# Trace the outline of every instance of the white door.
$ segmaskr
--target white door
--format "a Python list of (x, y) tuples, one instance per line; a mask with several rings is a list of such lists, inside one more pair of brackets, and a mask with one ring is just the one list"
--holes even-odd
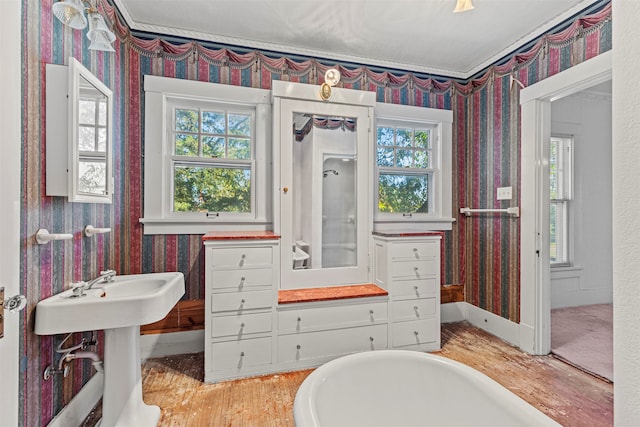
[[(0, 57), (2, 61), (0, 66), (0, 216), (0, 288), (4, 287), (5, 300), (19, 293), (19, 241), (20, 219), (20, 200), (21, 92), (21, 2), (17, 0), (1, 0), (0, 5)], [(18, 363), (19, 339), (19, 313), (12, 313), (0, 307), (0, 312), (4, 320), (4, 337), (0, 339), (0, 376), (2, 384), (0, 388), (0, 424), (4, 426), (18, 426), (18, 401), (19, 367)]]

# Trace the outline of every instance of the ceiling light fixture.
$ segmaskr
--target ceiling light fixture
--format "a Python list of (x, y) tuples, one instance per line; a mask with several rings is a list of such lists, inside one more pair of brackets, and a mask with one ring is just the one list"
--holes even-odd
[(331, 68), (325, 72), (324, 78), (324, 82), (321, 86), (320, 95), (323, 100), (326, 101), (331, 97), (332, 88), (338, 84), (340, 80), (340, 73), (337, 69)]
[[(90, 41), (89, 49), (112, 52), (114, 51), (112, 44), (116, 39), (115, 35), (107, 26), (103, 16), (99, 13), (97, 8), (90, 1), (84, 0), (60, 0), (52, 5), (52, 11), (55, 17), (65, 25), (75, 29), (84, 29), (89, 24), (89, 30), (87, 33), (87, 37)], [(89, 18), (88, 23), (84, 13), (86, 11)]]
[(456, 6), (453, 12), (454, 13), (456, 13), (468, 11), (474, 9), (474, 7), (472, 3), (472, 0), (457, 0)]

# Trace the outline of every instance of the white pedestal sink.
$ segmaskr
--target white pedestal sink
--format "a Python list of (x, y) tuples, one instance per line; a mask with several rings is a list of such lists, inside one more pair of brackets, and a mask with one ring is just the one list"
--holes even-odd
[(139, 337), (139, 326), (163, 319), (183, 295), (185, 287), (183, 274), (176, 272), (117, 276), (112, 283), (97, 284), (82, 297), (72, 299), (73, 291), (68, 290), (41, 301), (36, 305), (35, 333), (39, 335), (48, 335), (105, 329), (104, 369), (104, 385), (101, 427), (157, 426), (160, 416), (160, 407), (145, 404), (142, 399), (142, 388)]

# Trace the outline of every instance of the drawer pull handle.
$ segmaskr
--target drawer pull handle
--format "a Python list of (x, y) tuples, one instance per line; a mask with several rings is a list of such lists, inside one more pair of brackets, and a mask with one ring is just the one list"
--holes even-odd
[(298, 344), (296, 347), (298, 351), (299, 350), (301, 349), (301, 345)]
[(244, 282), (246, 279), (243, 275), (241, 278), (241, 282)]
[(374, 337), (370, 336), (369, 338), (372, 343), (374, 341)]
[(241, 305), (245, 304), (245, 299), (242, 299), (241, 301)]
[(419, 332), (418, 331), (414, 331), (415, 336), (418, 336), (419, 334)]
[(374, 314), (374, 310), (369, 310), (370, 315), (373, 315)]
[(418, 291), (419, 287), (418, 286), (414, 286), (414, 290), (417, 291)]
[(415, 311), (418, 311), (418, 306), (415, 306), (413, 307)]
[(243, 350), (240, 354), (241, 357), (244, 357), (245, 356), (245, 352)]
[(240, 327), (241, 325), (241, 328), (243, 328), (245, 327), (245, 323), (241, 323)]
[(246, 254), (242, 254), (241, 257), (243, 259), (247, 258), (246, 257)]
[(417, 248), (413, 248), (413, 251), (416, 252), (419, 250)]
[(301, 322), (301, 317), (297, 317), (297, 322)]
[(417, 271), (420, 269), (418, 267), (414, 267), (414, 271), (418, 272)]

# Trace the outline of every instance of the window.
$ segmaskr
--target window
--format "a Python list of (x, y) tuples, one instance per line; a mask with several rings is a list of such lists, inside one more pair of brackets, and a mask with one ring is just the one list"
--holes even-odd
[(141, 219), (147, 234), (161, 234), (204, 233), (215, 229), (238, 228), (244, 224), (257, 229), (269, 222), (270, 184), (271, 137), (270, 133), (271, 111), (269, 91), (249, 88), (151, 76), (145, 76), (145, 217)]
[(222, 215), (251, 214), (255, 203), (251, 185), (254, 174), (254, 109), (246, 109), (214, 103), (202, 103), (202, 107), (198, 108), (196, 103), (180, 100), (169, 100), (170, 121), (174, 124), (168, 134), (172, 144), (172, 152), (169, 156), (173, 179), (173, 188), (170, 215), (180, 215), (186, 213), (203, 213), (218, 216)]
[(572, 174), (572, 153), (573, 139), (564, 137), (551, 137), (549, 157), (550, 181), (550, 261), (552, 266), (565, 266), (570, 265), (569, 248), (570, 235), (569, 231), (570, 203), (572, 199), (572, 187), (573, 183)]
[(377, 229), (388, 227), (393, 223), (419, 222), (432, 223), (429, 229), (451, 229), (451, 214), (451, 125), (452, 115), (450, 111), (385, 104), (376, 104), (376, 133), (375, 138), (377, 198), (376, 213)]

